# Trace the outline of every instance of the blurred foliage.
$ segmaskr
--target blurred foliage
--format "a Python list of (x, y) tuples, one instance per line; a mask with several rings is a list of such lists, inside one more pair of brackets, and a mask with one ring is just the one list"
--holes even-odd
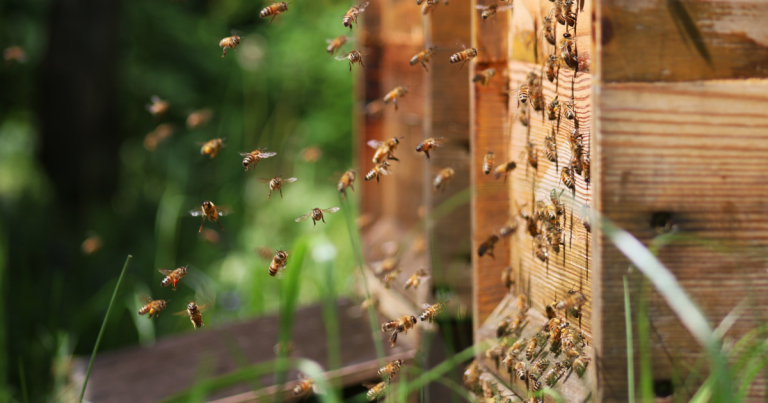
[[(38, 95), (48, 90), (39, 83), (40, 67), (45, 57), (50, 10), (56, 1), (14, 0), (0, 4), (0, 47), (22, 46), (28, 55), (25, 63), (4, 63), (0, 68), (0, 250), (0, 349), (0, 400), (22, 399), (18, 362), (23, 362), (30, 401), (53, 400), (63, 392), (65, 370), (70, 354), (86, 356), (92, 348), (123, 261), (128, 253), (134, 256), (99, 351), (143, 343), (175, 333), (193, 331), (188, 322), (168, 315), (152, 321), (136, 317), (136, 295), (145, 292), (156, 298), (173, 299), (169, 311), (178, 311), (199, 292), (218, 301), (206, 324), (214, 326), (275, 311), (279, 304), (279, 289), (267, 271), (269, 261), (256, 252), (258, 246), (291, 250), (299, 238), (311, 248), (329, 242), (337, 246), (333, 275), (337, 293), (348, 293), (353, 261), (342, 213), (327, 217), (327, 224), (295, 223), (294, 219), (316, 207), (325, 208), (339, 205), (334, 181), (352, 164), (352, 77), (345, 62), (334, 61), (325, 51), (325, 40), (346, 33), (339, 19), (350, 5), (327, 1), (294, 3), (270, 25), (257, 14), (268, 3), (236, 0), (196, 1), (139, 0), (122, 3), (117, 19), (119, 56), (115, 74), (118, 85), (117, 100), (93, 100), (118, 104), (119, 125), (104, 135), (123, 139), (118, 154), (107, 156), (119, 164), (116, 191), (110, 201), (88, 200), (73, 211), (61, 203), (40, 161), (41, 127)], [(231, 207), (234, 213), (221, 219), (226, 232), (207, 221), (202, 237), (197, 231), (200, 220), (187, 214), (205, 200)], [(319, 298), (318, 288), (308, 284), (326, 283), (325, 275), (311, 266), (302, 273), (298, 304), (307, 304)], [(160, 287), (159, 267), (172, 268), (187, 264), (193, 269), (176, 293)], [(244, 173), (239, 153), (259, 147), (279, 153)], [(268, 187), (256, 180), (280, 175), (297, 177), (299, 181), (283, 186), (284, 200), (277, 193), (267, 202)], [(162, 124), (171, 124), (174, 132), (151, 151), (144, 147), (145, 136)], [(226, 146), (215, 160), (201, 155), (197, 143), (226, 136)], [(212, 121), (200, 128), (188, 129), (185, 123), (189, 113), (206, 107), (212, 111)], [(240, 47), (222, 59), (218, 41), (234, 32), (243, 38)], [(152, 117), (145, 108), (154, 94), (171, 104), (163, 117)], [(316, 163), (301, 159), (302, 149), (316, 145), (322, 154)], [(70, 159), (80, 158), (77, 143), (62, 151)]]

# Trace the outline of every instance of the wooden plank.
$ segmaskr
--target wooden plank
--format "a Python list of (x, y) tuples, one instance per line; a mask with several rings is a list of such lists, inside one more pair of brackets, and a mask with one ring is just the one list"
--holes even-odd
[[(740, 80), (696, 83), (602, 84), (596, 92), (595, 119), (600, 135), (595, 152), (595, 206), (607, 217), (646, 244), (656, 235), (649, 222), (655, 213), (668, 213), (684, 240), (662, 249), (659, 257), (714, 326), (748, 296), (756, 306), (768, 305), (768, 275), (757, 252), (768, 246), (768, 211), (765, 207), (768, 193), (762, 174), (768, 167), (768, 80)], [(626, 399), (626, 339), (623, 315), (622, 277), (627, 273), (628, 261), (605, 239), (597, 238), (593, 281), (594, 345), (601, 357), (602, 402), (618, 402)], [(701, 351), (660, 296), (652, 294), (649, 301), (650, 321), (660, 336), (652, 338), (653, 373), (656, 380), (669, 380), (672, 365), (664, 350), (674, 352), (673, 360), (681, 367), (693, 362)], [(764, 320), (748, 309), (727, 335), (735, 340)], [(760, 378), (750, 393), (750, 402), (765, 396), (764, 378)], [(724, 248), (717, 251), (699, 240), (716, 242)]]
[(599, 22), (598, 44), (602, 47), (599, 62), (602, 66), (602, 81), (607, 82), (619, 81), (624, 82), (684, 81), (693, 80), (739, 78), (768, 78), (768, 33), (764, 27), (764, 22), (768, 17), (768, 3), (760, 0), (685, 0), (642, 2), (630, 0), (609, 0), (600, 2), (596, 17)]

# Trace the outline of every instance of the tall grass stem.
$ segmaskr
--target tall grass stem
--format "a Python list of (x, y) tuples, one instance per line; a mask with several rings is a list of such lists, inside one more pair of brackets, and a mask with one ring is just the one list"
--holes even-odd
[(625, 314), (626, 338), (627, 368), (628, 384), (628, 399), (629, 403), (635, 403), (634, 364), (633, 338), (632, 329), (632, 322), (630, 298), (628, 283), (626, 275), (623, 278)]

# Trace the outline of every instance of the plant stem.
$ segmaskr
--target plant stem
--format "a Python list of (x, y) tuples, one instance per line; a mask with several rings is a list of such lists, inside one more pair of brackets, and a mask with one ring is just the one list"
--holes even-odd
[(629, 403), (635, 403), (634, 368), (632, 322), (630, 301), (630, 297), (627, 278), (625, 274), (623, 278), (624, 293), (625, 315), (626, 337), (626, 341), (627, 345), (626, 350), (627, 354), (628, 388), (628, 399)]

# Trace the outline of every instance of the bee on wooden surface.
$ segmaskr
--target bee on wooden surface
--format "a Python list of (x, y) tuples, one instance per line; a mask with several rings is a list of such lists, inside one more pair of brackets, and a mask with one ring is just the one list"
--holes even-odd
[(215, 158), (217, 154), (221, 149), (224, 145), (225, 138), (216, 138), (207, 142), (201, 143), (196, 143), (201, 146), (201, 155), (210, 155), (211, 159)]
[(173, 291), (176, 291), (177, 285), (180, 280), (187, 275), (187, 266), (183, 266), (174, 270), (158, 269), (158, 271), (166, 276), (161, 282), (161, 286), (165, 287), (172, 284), (173, 286)]
[(550, 193), (550, 202), (554, 207), (557, 215), (559, 216), (565, 214), (565, 205), (559, 200), (564, 190), (562, 190), (558, 193), (556, 189), (552, 189)]
[(530, 120), (529, 113), (527, 108), (523, 108), (518, 110), (519, 114), (519, 118), (518, 118), (520, 122), (523, 126), (528, 127)]
[(298, 222), (302, 222), (311, 217), (313, 221), (313, 227), (315, 226), (317, 221), (321, 221), (325, 224), (324, 217), (324, 213), (328, 213), (331, 214), (339, 211), (340, 207), (333, 207), (331, 208), (323, 209), (315, 208), (309, 213), (299, 217), (294, 221)]
[(544, 146), (544, 154), (547, 159), (551, 162), (557, 162), (558, 157), (557, 154), (557, 149), (556, 145), (555, 138), (554, 128), (552, 128), (552, 133), (545, 137)]
[(439, 315), (445, 307), (446, 303), (444, 302), (439, 302), (433, 305), (427, 304), (423, 304), (422, 307), (424, 311), (419, 317), (421, 321), (428, 321), (429, 323), (433, 323), (437, 315)]
[(186, 122), (187, 129), (194, 129), (202, 126), (208, 123), (212, 117), (212, 112), (208, 109), (200, 109), (202, 110), (195, 111), (188, 115)]
[(490, 348), (485, 352), (486, 358), (487, 358), (491, 360), (495, 363), (496, 370), (498, 370), (501, 362), (502, 357), (501, 357), (504, 352), (502, 347), (501, 346), (497, 346), (495, 347)]
[(518, 221), (514, 220), (516, 221), (511, 221), (506, 224), (499, 231), (499, 235), (503, 238), (508, 236), (516, 232), (519, 226), (519, 225)]
[(582, 162), (583, 146), (580, 139), (578, 143), (572, 143), (571, 146), (572, 156), (569, 165), (572, 169), (573, 173), (576, 174), (581, 175), (583, 169)]
[(258, 178), (258, 181), (265, 184), (269, 185), (268, 201), (270, 199), (272, 191), (278, 190), (280, 194), (281, 198), (283, 198), (282, 191), (282, 183), (290, 183), (294, 182), (298, 179), (294, 177), (291, 178), (283, 179), (279, 176), (270, 179), (262, 178)]
[(578, 68), (578, 58), (575, 46), (575, 42), (572, 38), (571, 34), (567, 32), (563, 34), (563, 39), (561, 40), (560, 51), (560, 56), (562, 60), (564, 60), (567, 66), (574, 70)]
[(504, 366), (509, 374), (511, 374), (515, 367), (518, 361), (517, 356), (517, 354), (514, 354), (512, 350), (508, 349), (505, 356), (502, 360), (501, 362)]
[(560, 253), (560, 246), (565, 244), (563, 237), (564, 233), (563, 234), (563, 229), (557, 226), (547, 232), (547, 240), (552, 249), (556, 253)]
[(341, 56), (336, 56), (335, 59), (341, 61), (348, 60), (349, 66), (349, 70), (351, 73), (353, 64), (359, 63), (365, 69), (364, 61), (363, 63), (362, 53), (356, 50), (352, 50), (352, 51), (348, 53)]
[(390, 338), (391, 346), (394, 347), (397, 339), (398, 333), (402, 333), (407, 334), (408, 330), (414, 327), (417, 322), (417, 318), (414, 316), (404, 316), (399, 319), (387, 322), (382, 325), (381, 330), (384, 332), (393, 332)]
[(429, 1), (423, 5), (421, 10), (422, 14), (422, 15), (426, 15), (430, 13), (432, 9), (438, 5), (440, 3), (436, 2), (438, 1), (430, 2)]
[(418, 144), (415, 150), (418, 152), (424, 152), (429, 161), (430, 157), (429, 150), (432, 150), (442, 145), (444, 137), (437, 138), (429, 138)]
[(288, 2), (278, 2), (270, 5), (260, 11), (260, 17), (263, 18), (271, 17), (269, 24), (271, 24), (274, 19), (280, 14), (284, 12), (288, 11)]
[(486, 175), (490, 173), (493, 168), (493, 164), (495, 159), (495, 155), (492, 151), (488, 151), (485, 155), (483, 160), (482, 169), (482, 170)]
[(516, 162), (512, 161), (507, 162), (498, 166), (493, 170), (493, 174), (495, 179), (499, 179), (503, 173), (504, 175), (504, 181), (506, 182), (507, 177), (509, 173), (516, 168)]
[(547, 78), (550, 82), (554, 82), (556, 75), (556, 69), (558, 66), (558, 58), (553, 54), (548, 57), (546, 64), (546, 74)]
[(483, 85), (487, 85), (490, 79), (494, 76), (495, 76), (496, 72), (494, 68), (490, 68), (484, 70), (478, 74), (473, 77), (472, 82), (479, 82)]
[(555, 4), (553, 9), (555, 20), (561, 25), (565, 25), (566, 23), (565, 17), (563, 11), (563, 0), (555, 0)]
[(574, 27), (576, 23), (577, 15), (572, 8), (574, 1), (572, 0), (562, 0), (561, 5), (562, 14), (568, 26)]
[(543, 262), (547, 262), (548, 258), (548, 245), (542, 234), (538, 234), (536, 238), (535, 254), (538, 259)]
[(526, 230), (532, 237), (536, 237), (541, 232), (538, 221), (536, 218), (529, 215), (521, 211), (520, 215), (526, 222)]
[(326, 51), (332, 56), (335, 55), (337, 51), (339, 51), (342, 46), (346, 44), (349, 38), (345, 35), (341, 35), (333, 39), (327, 39), (326, 41), (328, 44)]
[(412, 275), (407, 279), (404, 285), (404, 289), (408, 290), (411, 286), (412, 288), (417, 289), (421, 281), (429, 277), (430, 276), (424, 269), (420, 269)]
[(560, 178), (564, 185), (571, 190), (575, 190), (575, 183), (574, 179), (573, 168), (569, 165), (561, 169), (561, 173)]
[(503, 284), (505, 288), (509, 290), (515, 283), (513, 269), (511, 266), (507, 266), (502, 272), (501, 277), (502, 284)]
[(575, 117), (575, 102), (572, 98), (564, 104), (565, 110), (564, 116), (569, 120), (573, 120)]
[(219, 43), (219, 47), (223, 48), (223, 52), (222, 57), (226, 57), (227, 49), (230, 48), (235, 51), (241, 40), (240, 36), (236, 36), (232, 36), (222, 39)]
[(530, 86), (528, 85), (521, 85), (518, 90), (517, 92), (518, 108), (520, 103), (525, 104), (527, 103), (530, 97)]
[(383, 162), (376, 164), (366, 175), (364, 179), (365, 181), (369, 181), (375, 178), (379, 183), (379, 177), (382, 175), (387, 175), (391, 173), (388, 169), (391, 165), (387, 161), (383, 161)]
[(526, 147), (526, 151), (528, 162), (528, 163), (532, 168), (537, 169), (538, 167), (538, 151), (537, 149), (532, 142), (529, 142), (527, 146)]
[(584, 179), (585, 183), (589, 184), (591, 179), (590, 174), (590, 163), (591, 161), (588, 155), (584, 154), (582, 154), (581, 162), (582, 170), (582, 175)]
[(410, 60), (410, 65), (412, 66), (416, 64), (416, 63), (420, 63), (424, 67), (427, 72), (428, 70), (427, 64), (431, 58), (434, 54), (436, 47), (430, 47), (423, 50), (414, 56)]
[(572, 366), (574, 370), (580, 378), (583, 377), (584, 374), (586, 370), (588, 363), (590, 360), (588, 357), (580, 356), (572, 363)]
[(514, 318), (510, 315), (503, 317), (502, 319), (497, 326), (497, 338), (501, 338), (505, 335), (510, 324), (513, 319)]
[(465, 386), (472, 391), (476, 391), (479, 383), (480, 375), (479, 365), (477, 360), (473, 360), (466, 368), (463, 375), (463, 381)]
[(151, 115), (156, 117), (164, 114), (168, 111), (169, 107), (169, 103), (166, 101), (161, 99), (157, 96), (151, 96), (151, 103), (146, 105), (146, 109), (149, 111)]
[(384, 96), (383, 100), (384, 104), (388, 104), (391, 100), (393, 102), (395, 110), (398, 111), (398, 104), (397, 102), (398, 98), (402, 98), (404, 96), (408, 93), (407, 86), (398, 86)]
[(144, 315), (148, 313), (150, 319), (154, 315), (159, 317), (159, 313), (166, 309), (168, 301), (162, 300), (152, 300), (149, 296), (143, 295), (138, 298), (146, 304), (140, 308), (138, 312), (139, 315)]
[(201, 209), (195, 209), (190, 211), (189, 214), (196, 217), (198, 216), (202, 216), (203, 220), (200, 227), (199, 232), (202, 232), (203, 225), (206, 219), (217, 223), (222, 231), (225, 231), (219, 220), (220, 217), (230, 213), (229, 209), (225, 207), (216, 207), (213, 203), (209, 201), (204, 201)]
[(180, 316), (188, 316), (193, 325), (195, 329), (206, 326), (205, 325), (202, 318), (202, 312), (204, 312), (210, 307), (210, 303), (208, 303), (200, 306), (199, 307), (195, 301), (190, 301), (187, 306), (186, 310), (174, 313), (173, 315)]
[(293, 390), (294, 396), (301, 396), (308, 397), (312, 393), (320, 393), (318, 386), (316, 385), (314, 381), (302, 374), (298, 374), (299, 383)]
[(560, 377), (562, 373), (562, 366), (559, 362), (555, 362), (554, 367), (545, 372), (543, 376), (546, 384), (550, 387), (555, 386)]
[(560, 328), (556, 326), (552, 326), (554, 327), (550, 327), (549, 334), (550, 347), (551, 351), (556, 351), (560, 348), (561, 342), (561, 338), (562, 332)]
[(517, 361), (515, 365), (515, 373), (518, 379), (522, 380), (520, 381), (524, 381), (527, 377), (527, 373), (528, 371), (526, 366), (524, 362), (522, 361)]
[(369, 4), (369, 1), (359, 5), (352, 6), (345, 14), (342, 18), (343, 26), (345, 27), (349, 27), (350, 31), (352, 30), (352, 24), (357, 25), (357, 19), (359, 14), (362, 13)]
[(389, 160), (399, 161), (393, 154), (400, 142), (400, 138), (401, 139), (405, 137), (394, 137), (385, 141), (375, 140), (369, 140), (367, 143), (368, 146), (376, 150), (372, 161), (376, 164)]
[(455, 172), (453, 168), (448, 167), (441, 170), (435, 178), (433, 182), (433, 187), (435, 191), (440, 190), (444, 191), (444, 190), (447, 185), (447, 183), (451, 181), (455, 176)]
[(572, 290), (568, 292), (569, 295), (564, 299), (558, 302), (556, 308), (559, 310), (567, 310), (573, 308), (579, 308), (584, 305), (587, 301), (586, 296), (581, 292)]
[(273, 257), (269, 267), (269, 272), (270, 276), (274, 277), (282, 270), (286, 267), (289, 254), (285, 251), (279, 250)]
[(538, 346), (538, 343), (537, 338), (533, 337), (535, 338), (531, 338), (526, 347), (525, 354), (527, 361), (531, 361), (534, 355), (535, 351)]
[(503, 11), (508, 10), (513, 8), (513, 5), (499, 6), (495, 4), (485, 6), (487, 5), (476, 5), (476, 9), (482, 10), (481, 15), (482, 21), (483, 23), (489, 18), (495, 15), (497, 11)]
[(377, 375), (382, 378), (386, 377), (385, 381), (391, 383), (396, 377), (401, 368), (402, 368), (403, 362), (400, 358), (391, 362), (386, 365), (378, 370)]
[(454, 54), (450, 57), (449, 61), (453, 64), (463, 62), (459, 70), (461, 70), (466, 62), (474, 58), (478, 55), (478, 49), (474, 48), (470, 48)]
[(556, 45), (555, 33), (555, 29), (553, 26), (553, 16), (555, 12), (555, 8), (553, 8), (548, 15), (544, 17), (543, 30), (543, 35), (547, 42), (554, 46)]
[(558, 96), (556, 95), (550, 103), (548, 104), (547, 109), (547, 115), (549, 120), (556, 120), (558, 116), (560, 109), (560, 105), (558, 100)]
[(545, 358), (540, 358), (534, 363), (530, 371), (529, 375), (531, 379), (536, 380), (541, 377), (541, 376), (549, 365), (549, 360)]
[(590, 215), (589, 210), (590, 212), (590, 205), (586, 204), (582, 207), (584, 207), (584, 211), (582, 224), (587, 232), (591, 234), (591, 224)]
[(493, 253), (494, 248), (496, 243), (498, 242), (499, 238), (496, 234), (492, 234), (487, 240), (480, 244), (478, 248), (478, 256), (481, 257), (486, 254), (490, 256), (495, 260), (495, 257)]
[(354, 181), (356, 177), (356, 170), (350, 169), (345, 172), (342, 176), (337, 184), (337, 189), (342, 195), (345, 200), (346, 197), (346, 189), (351, 188), (354, 192)]

